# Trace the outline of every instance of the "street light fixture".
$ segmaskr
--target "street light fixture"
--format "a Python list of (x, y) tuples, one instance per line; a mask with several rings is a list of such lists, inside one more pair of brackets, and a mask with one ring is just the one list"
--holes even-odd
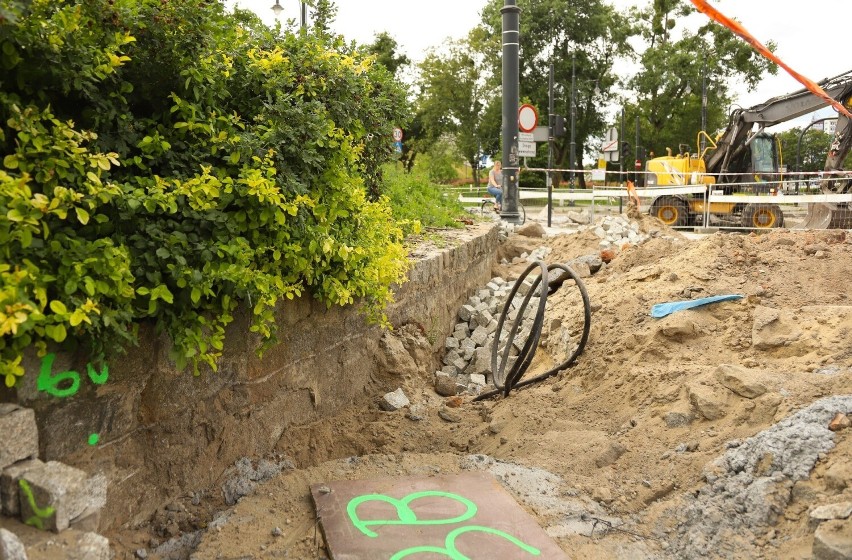
[[(306, 25), (306, 3), (301, 1), (300, 6), (300, 27), (305, 29)], [(280, 4), (280, 0), (275, 0), (275, 4), (271, 8), (274, 13), (276, 18), (278, 18), (284, 9)]]

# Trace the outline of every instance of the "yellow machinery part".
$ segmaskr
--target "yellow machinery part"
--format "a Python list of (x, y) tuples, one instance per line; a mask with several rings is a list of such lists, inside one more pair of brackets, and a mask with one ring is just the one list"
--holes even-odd
[[(733, 212), (735, 205), (734, 203), (712, 202), (710, 205), (710, 212), (714, 214), (729, 214)], [(690, 200), (689, 202), (691, 210), (695, 213), (705, 213), (705, 204), (703, 200)]]

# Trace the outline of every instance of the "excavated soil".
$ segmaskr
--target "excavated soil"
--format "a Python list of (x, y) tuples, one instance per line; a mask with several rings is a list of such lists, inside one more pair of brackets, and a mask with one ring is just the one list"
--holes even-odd
[[(495, 401), (473, 402), (471, 396), (442, 398), (432, 388), (437, 359), (398, 370), (378, 381), (389, 391), (402, 387), (413, 406), (388, 413), (378, 407), (380, 392), (369, 406), (353, 406), (346, 414), (293, 431), (273, 464), (285, 469), (256, 487), (229, 510), (218, 496), (189, 496), (166, 509), (150, 529), (109, 535), (122, 556), (131, 558), (141, 547), (150, 559), (182, 555), (162, 546), (169, 536), (187, 535), (198, 544), (192, 559), (245, 558), (328, 558), (308, 489), (311, 484), (344, 479), (363, 479), (482, 470), (490, 470), (571, 558), (811, 558), (814, 529), (808, 513), (817, 506), (852, 500), (852, 442), (849, 428), (832, 433), (834, 447), (815, 452), (803, 476), (785, 478), (770, 453), (757, 459), (748, 480), (764, 476), (778, 487), (757, 496), (768, 514), (754, 517), (749, 501), (736, 505), (741, 521), (726, 520), (725, 508), (707, 509), (711, 494), (713, 464), (747, 440), (824, 397), (852, 394), (850, 335), (852, 312), (846, 284), (852, 265), (852, 244), (844, 231), (802, 232), (779, 230), (764, 234), (719, 233), (690, 240), (645, 217), (640, 227), (653, 236), (641, 245), (623, 247), (605, 268), (585, 280), (593, 311), (589, 342), (576, 366), (544, 382)], [(543, 371), (564, 356), (566, 331), (576, 339), (579, 309), (576, 290), (559, 290), (549, 298), (542, 341), (530, 372)], [(500, 249), (500, 258), (507, 260), (545, 245), (551, 249), (546, 261), (556, 263), (599, 252), (597, 236), (587, 232), (532, 238), (512, 234)], [(678, 312), (661, 319), (650, 318), (649, 309), (657, 303), (722, 294), (742, 294), (744, 298)], [(422, 355), (424, 334), (406, 328), (394, 335), (413, 356)], [(512, 280), (525, 268), (526, 263), (496, 266), (494, 275)], [(724, 526), (724, 542), (711, 541)]]

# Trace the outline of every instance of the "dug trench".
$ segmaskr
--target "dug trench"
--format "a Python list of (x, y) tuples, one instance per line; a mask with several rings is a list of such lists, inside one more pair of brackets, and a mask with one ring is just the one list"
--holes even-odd
[[(777, 230), (759, 236), (724, 232), (690, 240), (646, 217), (634, 217), (639, 237), (603, 253), (605, 263), (583, 279), (592, 305), (591, 330), (587, 346), (574, 367), (505, 398), (474, 402), (475, 387), (444, 397), (435, 391), (436, 371), (443, 368), (450, 333), (458, 332), (459, 319), (444, 314), (443, 324), (432, 323), (433, 308), (398, 313), (400, 327), (382, 335), (371, 349), (378, 367), (363, 381), (352, 366), (339, 368), (354, 377), (322, 381), (315, 391), (299, 391), (308, 421), (278, 428), (267, 453), (250, 454), (261, 434), (245, 429), (249, 421), (216, 431), (181, 430), (175, 421), (148, 417), (138, 429), (164, 422), (170, 429), (156, 431), (164, 447), (192, 438), (208, 438), (210, 452), (171, 460), (196, 462), (195, 471), (165, 464), (139, 485), (110, 481), (131, 502), (120, 525), (101, 524), (119, 558), (329, 558), (309, 485), (332, 481), (489, 471), (571, 558), (848, 558), (852, 541), (852, 450), (847, 419), (852, 410), (852, 356), (847, 342), (852, 318), (844, 280), (852, 264), (852, 244), (844, 232), (804, 232)], [(515, 279), (535, 256), (553, 264), (601, 254), (600, 223), (568, 233), (531, 237), (514, 233), (503, 236), (485, 279), (443, 299), (455, 312), (492, 278)], [(576, 341), (577, 292), (559, 289), (548, 299), (543, 333), (528, 376), (551, 368)], [(648, 314), (654, 304), (724, 294), (743, 295), (740, 299), (698, 307), (655, 319)], [(351, 401), (321, 408), (336, 384), (360, 383), (363, 388)], [(411, 403), (393, 412), (382, 410), (382, 396), (400, 388)], [(88, 450), (69, 457), (90, 471), (98, 469), (97, 452)], [(228, 404), (207, 395), (212, 413), (235, 414)], [(111, 472), (121, 473), (122, 457), (111, 457)], [(147, 515), (127, 513), (146, 503)], [(269, 426), (268, 408), (256, 414)], [(441, 249), (422, 247), (420, 256)], [(129, 498), (133, 491), (151, 498)]]

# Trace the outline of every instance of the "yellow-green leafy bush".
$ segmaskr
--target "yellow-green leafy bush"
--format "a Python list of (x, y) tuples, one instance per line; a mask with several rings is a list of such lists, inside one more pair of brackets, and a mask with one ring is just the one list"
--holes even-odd
[(363, 302), (365, 311), (377, 321), (391, 296), (391, 285), (403, 280), (407, 265), (401, 232), (381, 191), (381, 164), (391, 156), (390, 130), (403, 119), (404, 95), (384, 69), (328, 34), (276, 33), (245, 12), (226, 14), (220, 4), (203, 0), (12, 1), (0, 11), (0, 365), (9, 387), (21, 373), (20, 354), (31, 345), (43, 353), (47, 341), (66, 344), (86, 339), (98, 352), (134, 338), (139, 320), (152, 320), (172, 337), (176, 362), (214, 365), (223, 347), (225, 329), (238, 305), (250, 305), (254, 330), (268, 343), (275, 339), (274, 306), (281, 299), (309, 294), (332, 306)]

